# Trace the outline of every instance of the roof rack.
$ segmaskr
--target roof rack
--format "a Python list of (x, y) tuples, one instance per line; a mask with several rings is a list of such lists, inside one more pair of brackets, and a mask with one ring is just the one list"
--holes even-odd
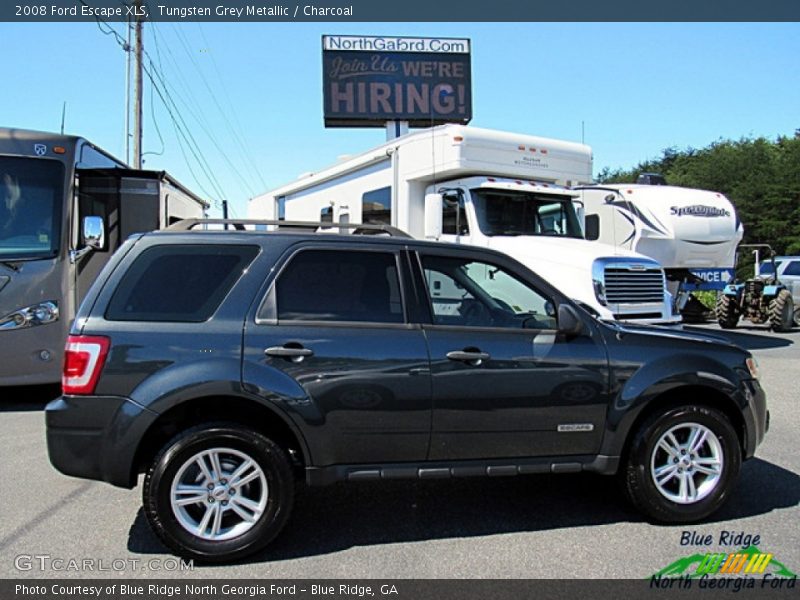
[(171, 225), (166, 229), (176, 231), (188, 231), (202, 225), (229, 225), (235, 231), (247, 231), (246, 225), (259, 225), (276, 226), (277, 231), (317, 232), (321, 229), (326, 230), (321, 233), (336, 233), (336, 231), (327, 231), (339, 229), (338, 233), (343, 233), (343, 230), (352, 230), (352, 234), (363, 235), (372, 235), (387, 234), (392, 237), (411, 238), (409, 234), (395, 227), (382, 224), (342, 223), (295, 221), (248, 219), (203, 219), (193, 218), (181, 220)]

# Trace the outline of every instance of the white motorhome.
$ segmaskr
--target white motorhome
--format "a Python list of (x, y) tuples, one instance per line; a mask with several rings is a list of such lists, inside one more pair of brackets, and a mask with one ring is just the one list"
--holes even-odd
[(443, 125), (403, 136), (250, 200), (248, 214), (249, 218), (303, 221), (385, 223), (407, 231), (412, 237), (471, 244), (496, 249), (509, 254), (605, 318), (646, 322), (677, 322), (681, 317), (672, 314), (671, 297), (666, 290), (663, 270), (656, 261), (631, 251), (585, 240), (574, 201), (579, 194), (568, 187), (592, 180), (592, 150), (586, 145), (538, 137), (455, 125)]
[(697, 289), (722, 289), (733, 275), (736, 248), (743, 236), (743, 228), (730, 201), (722, 194), (710, 191), (663, 185), (625, 184), (603, 184), (576, 188), (585, 211), (585, 232), (586, 238), (641, 253), (658, 261), (666, 271), (668, 288), (682, 309), (690, 291)]

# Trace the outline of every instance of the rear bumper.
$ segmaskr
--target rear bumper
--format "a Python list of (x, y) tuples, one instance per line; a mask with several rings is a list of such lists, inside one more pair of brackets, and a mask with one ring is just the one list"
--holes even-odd
[(136, 484), (136, 474), (133, 468), (138, 444), (147, 428), (155, 419), (157, 415), (129, 399), (119, 397), (81, 396), (61, 396), (46, 406), (46, 436), (50, 462), (59, 471), (70, 476), (103, 481), (122, 487), (131, 488)]

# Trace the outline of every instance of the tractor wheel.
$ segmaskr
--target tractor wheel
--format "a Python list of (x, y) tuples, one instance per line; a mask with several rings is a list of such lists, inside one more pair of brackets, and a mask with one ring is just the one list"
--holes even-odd
[(732, 329), (736, 327), (739, 320), (739, 309), (735, 297), (720, 295), (717, 301), (715, 312), (718, 323), (724, 329)]
[(775, 332), (787, 332), (792, 329), (794, 314), (794, 308), (792, 294), (787, 290), (783, 288), (778, 294), (769, 304), (769, 316), (771, 327)]

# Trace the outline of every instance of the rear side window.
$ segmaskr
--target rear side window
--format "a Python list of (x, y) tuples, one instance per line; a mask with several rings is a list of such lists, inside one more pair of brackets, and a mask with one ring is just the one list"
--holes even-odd
[(140, 254), (123, 277), (112, 298), (105, 315), (106, 320), (117, 321), (198, 322), (207, 321), (219, 306), (223, 299), (260, 250), (257, 246), (234, 245), (163, 245), (153, 247)]
[(299, 320), (400, 323), (404, 320), (397, 266), (394, 253), (381, 252), (318, 250), (306, 250), (296, 255), (282, 272), (276, 283), (276, 296), (278, 319), (284, 321)]

